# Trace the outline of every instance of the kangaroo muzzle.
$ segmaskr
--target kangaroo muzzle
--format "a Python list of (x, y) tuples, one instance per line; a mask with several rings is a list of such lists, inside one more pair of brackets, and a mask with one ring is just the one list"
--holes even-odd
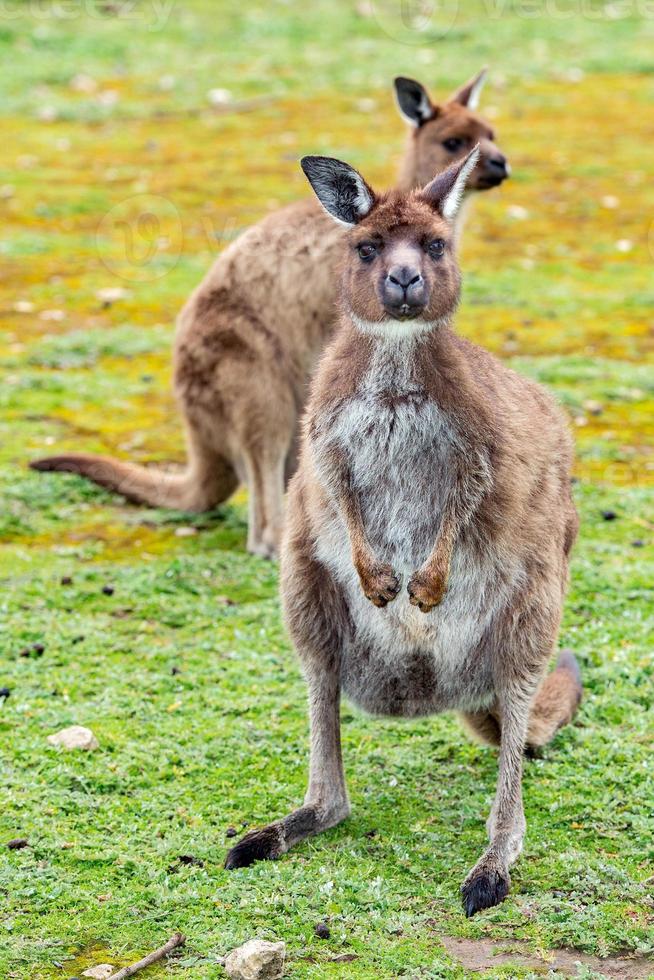
[(409, 319), (417, 317), (424, 309), (428, 300), (426, 285), (420, 270), (415, 266), (393, 266), (387, 273), (382, 283), (381, 290), (381, 298), (385, 311), (391, 316), (397, 319)]

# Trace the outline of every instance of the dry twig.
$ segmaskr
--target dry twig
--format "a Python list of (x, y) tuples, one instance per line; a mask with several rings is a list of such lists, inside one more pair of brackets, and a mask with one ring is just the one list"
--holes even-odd
[(109, 980), (126, 980), (141, 970), (160, 960), (177, 947), (181, 946), (185, 943), (186, 938), (181, 932), (177, 932), (161, 947), (146, 956), (137, 962), (129, 966), (123, 968), (109, 978)]

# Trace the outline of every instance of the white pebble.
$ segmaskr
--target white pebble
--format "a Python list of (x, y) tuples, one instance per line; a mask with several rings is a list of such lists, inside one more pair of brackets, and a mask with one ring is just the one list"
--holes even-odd
[(114, 972), (114, 967), (109, 964), (100, 964), (85, 970), (82, 974), (83, 977), (91, 978), (91, 980), (107, 980), (107, 978), (111, 977)]
[(99, 748), (99, 744), (95, 736), (91, 730), (85, 727), (77, 725), (73, 725), (49, 736), (47, 740), (51, 745), (58, 746), (68, 749), (79, 749), (88, 751)]
[(234, 980), (277, 980), (283, 976), (286, 947), (285, 943), (280, 941), (275, 943), (256, 939), (252, 939), (234, 950), (226, 958), (224, 967), (228, 976)]
[(519, 205), (510, 205), (507, 209), (507, 215), (515, 220), (526, 220), (529, 216), (529, 211), (525, 208)]
[(222, 88), (216, 88), (208, 91), (207, 98), (210, 104), (216, 106), (229, 104), (232, 100), (232, 94), (229, 90)]

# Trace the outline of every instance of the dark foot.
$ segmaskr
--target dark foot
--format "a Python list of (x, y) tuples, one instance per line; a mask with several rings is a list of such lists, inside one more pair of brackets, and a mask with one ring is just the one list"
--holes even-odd
[(226, 857), (224, 867), (229, 870), (248, 866), (257, 861), (277, 859), (283, 853), (280, 828), (275, 823), (266, 827), (248, 832), (228, 853)]
[(461, 889), (463, 905), (467, 917), (471, 917), (477, 912), (500, 904), (509, 893), (510, 885), (510, 877), (500, 872), (488, 870), (479, 872), (465, 882)]

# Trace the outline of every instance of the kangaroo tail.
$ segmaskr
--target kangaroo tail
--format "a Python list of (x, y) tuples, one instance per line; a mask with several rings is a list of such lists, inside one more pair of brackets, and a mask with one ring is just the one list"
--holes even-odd
[[(526, 749), (528, 753), (548, 743), (560, 728), (569, 723), (574, 716), (582, 697), (582, 685), (579, 667), (575, 658), (570, 650), (562, 650), (554, 670), (543, 679), (532, 703), (528, 726)], [(483, 742), (493, 745), (499, 745), (501, 741), (501, 724), (498, 714), (492, 710), (473, 713), (462, 713), (462, 720), (473, 736)]]
[(544, 678), (533, 702), (529, 722), (527, 741), (527, 749), (534, 749), (545, 745), (552, 739), (558, 730), (570, 722), (574, 716), (580, 703), (583, 691), (579, 666), (572, 652), (564, 649), (558, 659), (555, 669)]
[(31, 468), (38, 471), (67, 472), (78, 474), (107, 489), (118, 493), (131, 501), (151, 506), (200, 512), (212, 509), (228, 497), (236, 488), (238, 481), (231, 464), (221, 456), (214, 454), (204, 455), (195, 451), (191, 456), (187, 469), (178, 474), (154, 467), (150, 468), (122, 461), (106, 456), (78, 453), (73, 453), (43, 458), (30, 463)]

